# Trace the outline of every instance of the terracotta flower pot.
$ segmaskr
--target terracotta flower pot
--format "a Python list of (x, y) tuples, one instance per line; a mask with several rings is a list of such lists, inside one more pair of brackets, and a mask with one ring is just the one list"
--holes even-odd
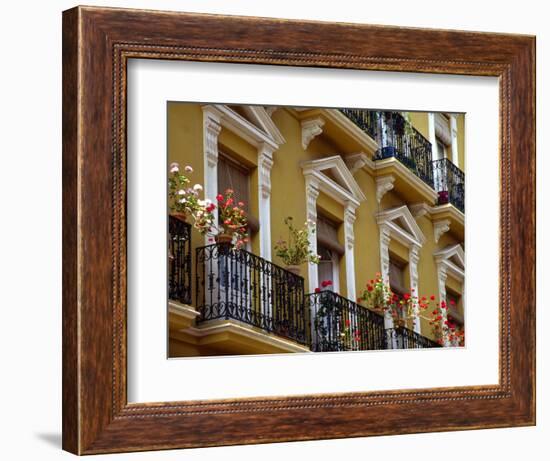
[(217, 243), (222, 244), (228, 244), (232, 243), (233, 237), (231, 234), (227, 234), (223, 233), (222, 234), (218, 234), (215, 238)]
[(286, 270), (298, 276), (300, 276), (301, 272), (300, 266), (298, 265), (287, 265), (286, 268)]
[(401, 318), (400, 318), (396, 320), (396, 326), (401, 327), (403, 327), (402, 328), (406, 326), (406, 320)]
[(187, 222), (187, 216), (185, 213), (181, 213), (177, 212), (179, 213), (172, 213), (169, 215), (183, 222)]

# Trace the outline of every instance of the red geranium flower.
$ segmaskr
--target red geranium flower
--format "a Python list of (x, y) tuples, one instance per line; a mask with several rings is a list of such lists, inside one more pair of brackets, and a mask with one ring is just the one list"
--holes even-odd
[(430, 300), (433, 300), (431, 301), (435, 300), (435, 296), (433, 295), (431, 295), (430, 298)]
[(320, 293), (321, 291), (322, 290), (318, 287), (316, 287), (314, 291), (316, 292), (314, 293)]

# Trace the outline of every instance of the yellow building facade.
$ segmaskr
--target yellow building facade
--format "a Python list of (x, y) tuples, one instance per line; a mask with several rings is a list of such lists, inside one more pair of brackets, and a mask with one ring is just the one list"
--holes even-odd
[[(464, 325), (464, 206), (465, 114), (404, 113), (363, 110), (191, 104), (174, 102), (168, 104), (168, 161), (193, 167), (191, 181), (203, 185), (205, 197), (215, 202), (217, 193), (226, 186), (235, 190), (236, 198), (245, 202), (250, 219), (247, 259), (236, 263), (209, 263), (202, 248), (216, 245), (195, 230), (191, 230), (186, 296), (169, 296), (169, 353), (170, 357), (232, 354), (310, 352), (319, 333), (331, 328), (329, 320), (317, 321), (310, 302), (298, 300), (318, 290), (323, 281), (329, 280), (333, 298), (351, 312), (357, 312), (356, 300), (377, 272), (397, 292), (433, 296), (438, 300), (452, 301), (448, 315), (456, 325)], [(312, 251), (322, 256), (319, 265), (305, 263), (300, 268), (300, 290), (279, 286), (288, 273), (278, 271), (283, 265), (274, 252), (275, 242), (289, 233), (283, 219), (290, 216), (298, 226), (309, 219), (317, 225), (310, 239)], [(277, 309), (286, 303), (278, 298), (282, 292), (289, 293), (305, 312), (297, 330), (287, 322), (296, 323), (296, 310), (283, 322), (277, 322)], [(232, 298), (233, 311), (209, 316), (203, 312), (204, 292), (218, 300)], [(417, 312), (417, 320), (409, 327), (415, 338), (434, 340), (428, 314)], [(227, 294), (228, 289), (213, 286), (224, 281), (220, 271), (225, 271), (237, 291)], [(387, 330), (393, 327), (391, 318), (383, 318), (380, 328)], [(260, 304), (262, 312), (254, 314)]]

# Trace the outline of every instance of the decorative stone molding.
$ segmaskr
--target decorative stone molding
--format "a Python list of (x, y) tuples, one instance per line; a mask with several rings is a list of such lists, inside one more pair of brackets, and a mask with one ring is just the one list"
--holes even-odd
[(395, 177), (391, 175), (385, 175), (387, 176), (376, 177), (376, 195), (377, 201), (380, 205), (382, 199), (385, 194), (394, 188)]
[(360, 152), (344, 156), (344, 160), (348, 168), (353, 175), (358, 171), (364, 168), (368, 173), (372, 175), (376, 169), (376, 165), (374, 161), (368, 157), (364, 152)]
[(355, 211), (356, 207), (351, 203), (346, 206), (344, 213), (344, 230), (345, 236), (346, 246), (353, 249), (354, 243), (354, 223), (356, 219)]
[(325, 124), (324, 120), (320, 116), (315, 118), (303, 120), (301, 123), (302, 131), (302, 146), (305, 151), (311, 142), (314, 138), (322, 133), (322, 128)]
[(436, 113), (434, 118), (435, 124), (435, 131), (436, 137), (440, 139), (444, 144), (448, 146), (452, 143), (450, 122), (448, 118), (444, 114), (440, 113)]
[(380, 225), (380, 253), (381, 271), (381, 275), (382, 279), (385, 284), (389, 284), (389, 268), (390, 262), (389, 251), (389, 247), (391, 240), (390, 234), (391, 232), (388, 226), (384, 225)]
[(442, 235), (450, 230), (450, 226), (451, 222), (449, 219), (444, 219), (446, 220), (442, 220), (433, 222), (434, 235), (435, 243), (438, 243), (439, 240)]
[[(348, 202), (352, 202), (357, 206), (366, 199), (365, 195), (340, 155), (333, 155), (333, 156), (302, 162), (301, 166), (305, 177), (311, 177), (316, 179), (322, 191), (339, 203), (345, 206)], [(330, 176), (324, 172), (331, 172)]]
[[(208, 105), (202, 107), (203, 113), (203, 139), (204, 161), (204, 194), (205, 198), (210, 200), (215, 203), (215, 198), (218, 192), (217, 180), (218, 172), (218, 138), (221, 131), (221, 118), (219, 113), (214, 106)], [(215, 221), (217, 221), (218, 215), (217, 207), (213, 212)], [(208, 244), (208, 237), (205, 237), (205, 240)]]
[[(409, 249), (409, 262), (410, 284), (411, 293), (418, 298), (418, 279), (419, 281), (418, 268), (420, 247), (416, 245), (412, 245)], [(414, 307), (414, 331), (420, 333), (421, 329), (419, 313), (419, 307), (417, 302)]]
[(457, 118), (456, 114), (451, 114), (450, 117), (451, 142), (452, 160), (453, 164), (459, 166), (458, 149), (458, 137), (457, 122)]
[[(439, 301), (446, 300), (446, 282), (449, 275), (461, 283), (464, 284), (464, 251), (458, 243), (447, 247), (434, 253), (434, 257), (438, 273), (438, 279)], [(441, 324), (442, 328), (447, 318), (447, 313), (445, 309), (443, 309)], [(444, 338), (445, 346), (449, 345), (448, 338)]]
[[(259, 205), (258, 214), (261, 224), (259, 232), (260, 250), (260, 256), (266, 259), (271, 260), (271, 241), (270, 208), (271, 182), (270, 175), (273, 162), (273, 154), (285, 140), (265, 109), (260, 106), (245, 106), (244, 110), (248, 119), (236, 112), (227, 105), (219, 104), (202, 105), (203, 115), (203, 141), (205, 162), (204, 167), (204, 180), (205, 198), (215, 201), (217, 193), (218, 138), (222, 127), (257, 148), (258, 186)], [(217, 208), (214, 212), (217, 220)]]
[(269, 145), (263, 142), (258, 149), (258, 173), (259, 219), (261, 224), (260, 229), (260, 256), (271, 261), (271, 207), (270, 203), (271, 191), (271, 171), (273, 164), (273, 148)]
[[(343, 160), (338, 154), (334, 156), (301, 163), (306, 183), (307, 217), (315, 222), (317, 218), (316, 203), (320, 191), (344, 206), (344, 227), (346, 278), (347, 297), (354, 300), (356, 294), (355, 279), (354, 244), (354, 233), (355, 211), (361, 201), (367, 199)], [(318, 285), (317, 265), (309, 264), (309, 276), (310, 290), (313, 291)], [(313, 235), (310, 241), (310, 251), (317, 253), (316, 237)], [(331, 176), (326, 175), (324, 171), (331, 171)]]
[[(379, 225), (381, 274), (383, 282), (389, 284), (389, 267), (390, 263), (389, 250), (391, 239), (394, 238), (409, 249), (409, 259), (410, 289), (413, 294), (418, 295), (418, 267), (420, 250), (426, 239), (406, 205), (402, 206), (380, 212), (377, 215), (377, 221)], [(419, 318), (418, 306), (415, 306), (415, 324), (414, 328), (419, 334), (421, 331), (421, 326)], [(391, 316), (385, 318), (385, 324), (387, 328), (393, 327), (393, 321)]]
[(319, 195), (319, 185), (317, 181), (313, 179), (307, 179), (306, 182), (306, 196), (307, 204), (306, 202), (307, 219), (314, 221), (317, 219), (316, 202)]
[(410, 211), (414, 218), (417, 219), (423, 216), (427, 215), (429, 216), (431, 212), (431, 207), (425, 203), (419, 203), (410, 205), (409, 206)]
[[(319, 193), (319, 186), (318, 181), (314, 178), (306, 177), (306, 209), (307, 219), (315, 223), (317, 220), (317, 211), (316, 204)], [(318, 277), (318, 272), (317, 265), (309, 262), (308, 269), (309, 292), (313, 293), (319, 284)], [(310, 230), (309, 238), (310, 246), (310, 250), (313, 254), (317, 254), (317, 240), (314, 232)]]
[(356, 217), (355, 212), (356, 206), (349, 201), (344, 210), (344, 227), (345, 249), (346, 279), (347, 297), (352, 300), (356, 300), (356, 287), (354, 253), (354, 224)]
[[(446, 300), (446, 287), (447, 273), (446, 269), (443, 265), (437, 264), (438, 272), (438, 284), (439, 298), (439, 302)], [(442, 330), (444, 325), (447, 320), (447, 310), (443, 308), (441, 313), (442, 317), (440, 324)], [(449, 342), (447, 337), (443, 338), (445, 347), (449, 347)]]
[(209, 106), (203, 107), (203, 122), (204, 126), (203, 135), (203, 140), (204, 156), (208, 163), (208, 166), (217, 166), (218, 158), (218, 137), (221, 131), (221, 121), (219, 116), (215, 111), (210, 110)]
[(408, 248), (415, 244), (420, 247), (425, 243), (426, 239), (420, 228), (406, 205), (396, 207), (378, 212), (376, 216), (378, 225), (388, 227), (392, 237)]
[(266, 144), (262, 144), (258, 150), (258, 178), (260, 197), (269, 197), (271, 194), (271, 171), (273, 164), (273, 150), (270, 146)]

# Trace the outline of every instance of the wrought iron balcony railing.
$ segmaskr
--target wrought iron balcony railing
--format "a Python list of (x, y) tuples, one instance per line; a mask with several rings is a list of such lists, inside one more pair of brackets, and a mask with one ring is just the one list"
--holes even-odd
[(340, 109), (346, 116), (378, 143), (379, 148), (373, 159), (379, 160), (393, 157), (397, 159), (423, 181), (433, 188), (432, 150), (432, 144), (404, 118), (399, 112), (383, 111), (373, 111), (357, 109)]
[(380, 315), (367, 309), (331, 291), (324, 291), (307, 295), (306, 304), (311, 311), (313, 321), (312, 342), (312, 350), (317, 352), (361, 350), (378, 350), (387, 348), (387, 336), (384, 325), (384, 318)]
[(370, 111), (366, 110), (349, 108), (339, 109), (345, 115), (372, 138), (376, 140), (378, 132), (378, 113), (374, 111)]
[(385, 322), (383, 316), (355, 303), (331, 291), (323, 291), (319, 293), (310, 294), (306, 296), (306, 305), (311, 310), (313, 322), (312, 327), (312, 350), (316, 352), (364, 350), (407, 349), (441, 347), (437, 343), (405, 327), (385, 328)]
[(428, 348), (441, 347), (439, 344), (424, 336), (408, 328), (399, 326), (392, 329), (388, 330), (389, 338), (388, 342), (392, 345), (391, 347), (395, 349), (411, 349)]
[(295, 341), (301, 344), (309, 346), (309, 313), (304, 307), (304, 282), (303, 278), (245, 250), (235, 250), (228, 244), (221, 243), (196, 248), (196, 307), (200, 314), (197, 323), (218, 319), (232, 319), (251, 325), (260, 329)]
[(432, 188), (433, 186), (432, 153), (432, 144), (425, 138), (398, 112), (379, 112), (379, 144), (380, 148), (374, 159), (383, 159), (391, 157), (395, 157), (417, 176)]
[(173, 216), (169, 216), (169, 238), (168, 259), (169, 285), (168, 287), (169, 299), (175, 300), (185, 304), (191, 304), (192, 299), (191, 292), (191, 225)]
[(464, 212), (464, 203), (465, 177), (464, 173), (461, 169), (446, 158), (433, 161), (434, 188), (438, 194), (438, 204), (442, 204), (451, 203), (458, 209)]

